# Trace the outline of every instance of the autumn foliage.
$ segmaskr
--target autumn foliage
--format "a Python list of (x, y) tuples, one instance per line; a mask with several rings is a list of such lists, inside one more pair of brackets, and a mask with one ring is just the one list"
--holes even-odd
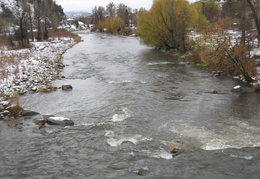
[(138, 34), (141, 38), (143, 43), (149, 45), (154, 46), (168, 50), (175, 49), (179, 51), (185, 52), (189, 48), (187, 45), (188, 38), (187, 37), (188, 32), (188, 28), (191, 28), (197, 21), (198, 15), (196, 9), (190, 5), (188, 1), (184, 0), (155, 0), (152, 8), (148, 11), (141, 13), (138, 18)]

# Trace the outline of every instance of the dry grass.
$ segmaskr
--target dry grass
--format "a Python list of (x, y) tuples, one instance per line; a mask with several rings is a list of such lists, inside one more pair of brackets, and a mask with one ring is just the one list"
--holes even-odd
[[(17, 76), (22, 69), (23, 71), (25, 67), (20, 65), (20, 61), (24, 59), (29, 59), (30, 52), (22, 51), (20, 52), (17, 48), (15, 53), (4, 53), (4, 51), (0, 51), (0, 59), (1, 57), (0, 64), (0, 79), (6, 78), (11, 74)], [(65, 37), (69, 38), (73, 38), (75, 42), (79, 42), (81, 39), (81, 37), (65, 29), (50, 29), (49, 32), (49, 39), (60, 38)], [(0, 49), (6, 49), (4, 48), (11, 49), (15, 49), (12, 47), (14, 47), (12, 43), (11, 44), (13, 37), (11, 36), (0, 36)], [(35, 33), (35, 37), (36, 35), (38, 33)]]
[(76, 34), (73, 33), (65, 29), (49, 29), (49, 38), (58, 38), (67, 37), (72, 38), (77, 42), (79, 42), (81, 39), (81, 37)]
[(7, 76), (11, 74), (17, 76), (18, 73), (19, 75), (20, 69), (20, 60), (24, 59), (28, 59), (29, 57), (29, 53), (25, 53), (11, 54), (2, 54), (4, 53), (0, 54), (1, 59), (0, 62), (0, 67), (3, 67), (1, 68), (0, 69), (0, 79), (9, 77)]

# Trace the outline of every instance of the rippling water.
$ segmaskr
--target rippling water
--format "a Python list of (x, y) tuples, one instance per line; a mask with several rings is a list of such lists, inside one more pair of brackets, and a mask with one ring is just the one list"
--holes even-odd
[[(78, 44), (64, 54), (63, 62), (67, 65), (62, 72), (67, 78), (53, 82), (55, 86), (61, 86), (64, 82), (73, 85), (73, 90), (66, 92), (60, 90), (51, 93), (27, 95), (21, 98), (21, 103), (23, 107), (45, 114), (51, 114), (71, 118), (76, 124), (72, 127), (65, 127), (49, 126), (40, 130), (29, 120), (24, 120), (22, 132), (7, 128), (1, 121), (0, 152), (0, 178), (140, 178), (258, 178), (260, 163), (260, 150), (255, 147), (260, 145), (260, 124), (259, 120), (260, 108), (260, 95), (244, 84), (224, 77), (216, 77), (194, 65), (190, 64), (184, 59), (176, 59), (165, 55), (151, 48), (140, 44), (138, 38), (99, 34), (81, 33), (84, 42)], [(175, 139), (180, 140), (196, 149), (191, 152), (182, 153), (174, 157), (169, 153), (168, 142)], [(232, 93), (230, 89), (239, 84), (245, 89), (243, 93)], [(219, 94), (210, 94), (205, 92), (213, 89), (217, 90)]]

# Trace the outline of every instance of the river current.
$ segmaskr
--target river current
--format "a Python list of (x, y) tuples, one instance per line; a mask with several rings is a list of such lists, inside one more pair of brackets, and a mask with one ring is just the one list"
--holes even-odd
[[(260, 94), (253, 91), (252, 87), (224, 76), (217, 77), (184, 59), (168, 56), (152, 48), (141, 44), (138, 38), (134, 37), (115, 36), (107, 34), (80, 32), (83, 41), (67, 51), (63, 56), (63, 62), (66, 66), (62, 72), (66, 78), (54, 81), (53, 86), (61, 86), (64, 82), (73, 85), (73, 91), (59, 91), (48, 93), (27, 94), (20, 99), (21, 105), (25, 108), (45, 114), (67, 117), (74, 121), (75, 125), (70, 127), (54, 126), (48, 126), (39, 130), (37, 126), (30, 121), (23, 121), (23, 128), (21, 132), (9, 128), (0, 120), (0, 178), (94, 178), (203, 178), (259, 178), (260, 166), (260, 140)], [(193, 146), (194, 150), (181, 153), (175, 157), (169, 152), (168, 143), (172, 140), (181, 140), (185, 145)], [(237, 85), (242, 85), (244, 91), (240, 93), (234, 93), (230, 90)], [(215, 89), (219, 93), (213, 94), (206, 92)]]

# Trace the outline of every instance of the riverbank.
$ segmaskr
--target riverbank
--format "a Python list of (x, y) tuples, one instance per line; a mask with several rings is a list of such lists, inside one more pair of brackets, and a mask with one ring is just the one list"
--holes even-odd
[[(171, 56), (189, 59), (191, 62), (208, 69), (211, 70), (214, 75), (226, 75), (232, 78), (237, 79), (246, 83), (250, 83), (256, 91), (260, 91), (260, 49), (258, 46), (258, 42), (257, 38), (252, 37), (248, 43), (249, 50), (247, 51), (248, 55), (247, 59), (238, 59), (242, 65), (243, 63), (243, 68), (249, 75), (249, 77), (253, 79), (249, 82), (245, 78), (245, 77), (237, 65), (225, 56), (224, 52), (220, 53), (215, 52), (220, 48), (219, 41), (223, 41), (225, 39), (229, 39), (229, 44), (230, 44), (229, 48), (235, 47), (240, 41), (242, 35), (240, 31), (231, 30), (227, 30), (224, 35), (220, 36), (221, 37), (216, 36), (213, 38), (206, 35), (208, 34), (203, 34), (193, 31), (189, 32), (188, 39), (194, 42), (193, 46), (190, 50), (183, 54), (178, 52), (174, 49), (166, 51), (167, 50), (160, 50), (164, 53)], [(246, 63), (243, 61), (247, 60)]]
[(56, 79), (63, 78), (60, 73), (64, 66), (62, 62), (62, 55), (66, 50), (70, 48), (78, 42), (78, 39), (71, 37), (62, 37), (58, 38), (54, 38), (50, 41), (46, 42), (31, 42), (30, 48), (23, 49), (11, 50), (6, 47), (1, 47), (0, 58), (1, 56), (0, 83), (0, 118), (4, 118), (4, 116), (10, 115), (12, 109), (11, 108), (16, 107), (16, 110), (19, 110), (19, 96), (29, 93), (46, 92), (52, 91), (58, 89), (52, 86), (51, 82)]

